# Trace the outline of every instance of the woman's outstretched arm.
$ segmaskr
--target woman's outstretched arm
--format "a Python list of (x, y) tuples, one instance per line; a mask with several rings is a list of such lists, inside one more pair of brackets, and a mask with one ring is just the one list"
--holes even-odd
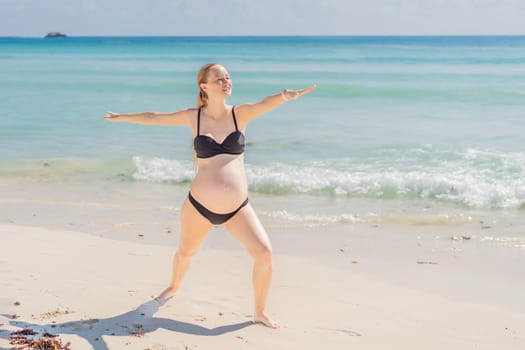
[(304, 89), (296, 90), (285, 89), (280, 93), (268, 96), (259, 102), (255, 103), (250, 103), (244, 104), (239, 106), (235, 108), (236, 113), (243, 122), (246, 123), (252, 119), (257, 117), (282, 105), (284, 103), (289, 100), (294, 100), (316, 89), (316, 84)]
[(186, 109), (175, 112), (145, 112), (130, 114), (121, 114), (108, 111), (104, 118), (111, 121), (122, 121), (136, 123), (146, 125), (154, 125), (171, 126), (188, 125), (192, 112), (196, 109)]

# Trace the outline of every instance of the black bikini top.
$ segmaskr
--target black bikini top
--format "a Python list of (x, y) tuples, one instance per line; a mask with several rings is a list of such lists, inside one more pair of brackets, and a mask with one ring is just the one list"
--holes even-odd
[(236, 155), (244, 153), (245, 141), (245, 136), (240, 130), (239, 132), (233, 106), (232, 111), (233, 119), (236, 130), (231, 133), (224, 139), (222, 143), (217, 143), (212, 137), (205, 135), (200, 135), (200, 121), (201, 107), (198, 111), (197, 130), (197, 135), (194, 139), (194, 147), (197, 158), (209, 158), (219, 154), (232, 154)]

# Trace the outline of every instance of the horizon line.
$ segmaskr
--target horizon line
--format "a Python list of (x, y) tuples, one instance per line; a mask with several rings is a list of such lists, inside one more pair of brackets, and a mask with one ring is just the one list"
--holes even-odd
[[(377, 38), (397, 38), (404, 37), (408, 38), (415, 37), (433, 37), (437, 38), (454, 37), (525, 37), (525, 34), (334, 34), (310, 35), (306, 34), (296, 35), (279, 35), (275, 34), (267, 35), (262, 34), (244, 35), (238, 35), (234, 34), (230, 35), (203, 35), (199, 34), (191, 35), (69, 35), (62, 32), (57, 32), (67, 35), (67, 37), (53, 39), (82, 38), (329, 38), (334, 37)], [(24, 36), (0, 35), (0, 38), (38, 39), (45, 39), (47, 34), (40, 36)]]

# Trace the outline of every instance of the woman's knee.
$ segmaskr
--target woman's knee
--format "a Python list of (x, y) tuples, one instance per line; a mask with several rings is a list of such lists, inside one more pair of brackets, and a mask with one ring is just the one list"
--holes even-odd
[(176, 253), (176, 258), (180, 260), (190, 260), (198, 251), (198, 249), (193, 249), (181, 247), (179, 247)]
[(260, 263), (271, 266), (272, 264), (272, 250), (271, 246), (267, 245), (262, 245), (256, 249), (252, 254), (253, 258), (254, 258), (255, 262)]

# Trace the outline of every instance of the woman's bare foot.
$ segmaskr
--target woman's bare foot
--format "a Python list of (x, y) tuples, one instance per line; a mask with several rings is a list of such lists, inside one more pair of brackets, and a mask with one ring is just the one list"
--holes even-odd
[(171, 287), (166, 288), (160, 295), (154, 299), (163, 304), (164, 303), (175, 295), (176, 292), (174, 288), (170, 286)]
[(280, 328), (280, 327), (281, 326), (272, 320), (263, 312), (263, 313), (254, 316), (254, 323), (259, 323), (271, 328), (275, 329)]

